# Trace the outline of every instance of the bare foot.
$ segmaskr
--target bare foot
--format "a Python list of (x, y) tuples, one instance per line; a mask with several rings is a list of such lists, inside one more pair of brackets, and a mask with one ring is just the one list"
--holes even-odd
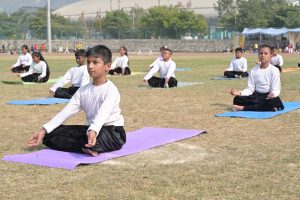
[(90, 150), (91, 149), (82, 148), (82, 152), (83, 152), (87, 154), (92, 155), (94, 157), (98, 156), (99, 154), (100, 153)]
[(233, 105), (232, 109), (234, 112), (241, 111), (243, 110), (244, 106), (234, 105)]

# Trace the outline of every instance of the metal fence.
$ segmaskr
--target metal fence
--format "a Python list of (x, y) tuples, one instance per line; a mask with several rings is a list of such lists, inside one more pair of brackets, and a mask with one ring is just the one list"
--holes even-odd
[[(233, 38), (234, 31), (222, 28), (212, 28), (204, 29), (200, 31), (189, 30), (185, 31), (178, 31), (163, 29), (150, 29), (152, 28), (144, 29), (123, 29), (107, 30), (85, 29), (77, 28), (72, 30), (62, 29), (52, 29), (52, 39), (65, 40), (71, 40), (94, 39), (177, 39), (194, 40), (201, 39), (206, 40), (215, 39), (220, 40), (225, 39), (229, 39)], [(36, 30), (24, 29), (20, 29), (9, 35), (0, 30), (0, 39), (5, 40), (43, 40), (47, 39), (47, 29)]]

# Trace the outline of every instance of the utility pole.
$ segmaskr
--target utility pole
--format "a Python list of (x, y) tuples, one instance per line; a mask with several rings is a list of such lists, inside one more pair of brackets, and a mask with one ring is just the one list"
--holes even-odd
[(160, 6), (160, 0), (158, 0), (158, 6)]
[(52, 48), (51, 35), (51, 20), (50, 5), (50, 0), (48, 0), (47, 3), (47, 25), (48, 41), (48, 52), (50, 53), (52, 52)]
[(120, 6), (121, 0), (118, 0), (118, 10), (120, 10)]
[(110, 11), (112, 11), (112, 0), (110, 0)]

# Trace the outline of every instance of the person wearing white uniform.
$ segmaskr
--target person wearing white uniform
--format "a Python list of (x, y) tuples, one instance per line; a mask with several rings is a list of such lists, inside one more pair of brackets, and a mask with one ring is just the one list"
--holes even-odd
[(267, 45), (262, 45), (259, 50), (258, 56), (261, 63), (253, 67), (248, 78), (248, 87), (241, 91), (234, 89), (232, 89), (230, 93), (235, 96), (233, 102), (233, 111), (272, 111), (283, 110), (284, 106), (279, 96), (281, 88), (280, 77), (280, 72), (277, 68), (270, 64), (271, 56), (271, 47)]
[[(167, 87), (177, 87), (177, 82), (175, 74), (176, 67), (176, 63), (171, 59), (172, 53), (173, 52), (169, 49), (164, 49), (163, 54), (163, 60), (161, 60), (157, 61), (151, 70), (146, 74), (144, 78), (144, 82), (149, 84), (150, 86), (155, 87), (162, 87), (160, 88)], [(160, 77), (156, 77), (154, 76), (159, 70)]]
[(160, 48), (160, 56), (152, 63), (147, 67), (151, 69), (152, 69), (156, 62), (162, 61), (163, 59), (163, 52), (165, 48), (166, 50), (167, 46), (163, 46), (161, 47)]
[(29, 49), (27, 45), (23, 45), (21, 49), (22, 49), (22, 53), (18, 58), (16, 63), (10, 67), (12, 72), (17, 73), (27, 72), (29, 69), (32, 63), (32, 57), (30, 53), (29, 52), (28, 53)]
[[(85, 64), (86, 57), (86, 53), (85, 50), (81, 49), (75, 52), (75, 58), (78, 65), (69, 69), (65, 74), (62, 79), (61, 79), (55, 84), (51, 87), (49, 92), (51, 97), (52, 96), (53, 96), (57, 98), (63, 98), (70, 99), (75, 93), (78, 89), (78, 88), (87, 84), (90, 82), (90, 77), (87, 70), (87, 66)], [(63, 88), (63, 86), (71, 81), (71, 87), (67, 88)]]
[[(38, 131), (34, 133), (32, 137), (27, 142), (28, 147), (34, 147), (40, 144), (41, 140), (47, 146), (57, 150), (71, 152), (81, 152), (96, 156), (100, 153), (117, 150), (121, 149), (126, 141), (126, 134), (124, 128), (124, 120), (120, 108), (120, 95), (116, 86), (111, 81), (107, 79), (106, 75), (110, 67), (112, 55), (110, 49), (102, 45), (97, 45), (87, 51), (87, 62), (88, 70), (93, 82), (79, 88), (65, 108), (55, 116)], [(80, 111), (81, 110), (85, 111), (87, 125), (60, 125), (67, 119)]]
[(242, 56), (243, 49), (241, 48), (236, 48), (235, 51), (235, 58), (233, 58), (229, 66), (224, 72), (224, 76), (225, 76), (228, 78), (239, 78), (248, 77), (247, 68), (247, 60), (243, 57)]
[(119, 58), (118, 56), (112, 64), (110, 69), (108, 73), (111, 75), (116, 75), (114, 74), (123, 75), (130, 75), (131, 73), (131, 71), (129, 67), (129, 63), (128, 54), (127, 50), (125, 46), (123, 46), (119, 48), (120, 56)]
[(282, 72), (283, 62), (283, 58), (282, 56), (278, 54), (278, 49), (274, 47), (273, 49), (272, 47), (272, 57), (270, 63), (274, 66), (278, 68), (280, 72)]
[(18, 74), (24, 82), (36, 82), (40, 83), (47, 82), (49, 78), (50, 74), (49, 66), (43, 57), (40, 52), (34, 51), (36, 52), (33, 52), (31, 56), (32, 56), (33, 61), (30, 67), (28, 72)]

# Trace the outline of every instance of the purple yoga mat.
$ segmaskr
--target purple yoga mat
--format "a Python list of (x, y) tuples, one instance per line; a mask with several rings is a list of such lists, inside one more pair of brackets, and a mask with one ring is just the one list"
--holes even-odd
[(43, 150), (31, 153), (23, 154), (10, 155), (4, 156), (3, 160), (7, 161), (23, 163), (56, 168), (63, 168), (71, 170), (75, 169), (77, 165), (84, 164), (89, 164), (101, 162), (107, 160), (132, 154), (163, 145), (173, 142), (188, 138), (193, 137), (205, 132), (207, 131), (199, 130), (173, 129), (174, 128), (156, 128), (146, 127), (141, 129), (127, 133), (127, 141), (121, 150), (100, 154), (99, 156), (95, 157), (85, 154), (72, 153), (59, 151), (48, 149)]

